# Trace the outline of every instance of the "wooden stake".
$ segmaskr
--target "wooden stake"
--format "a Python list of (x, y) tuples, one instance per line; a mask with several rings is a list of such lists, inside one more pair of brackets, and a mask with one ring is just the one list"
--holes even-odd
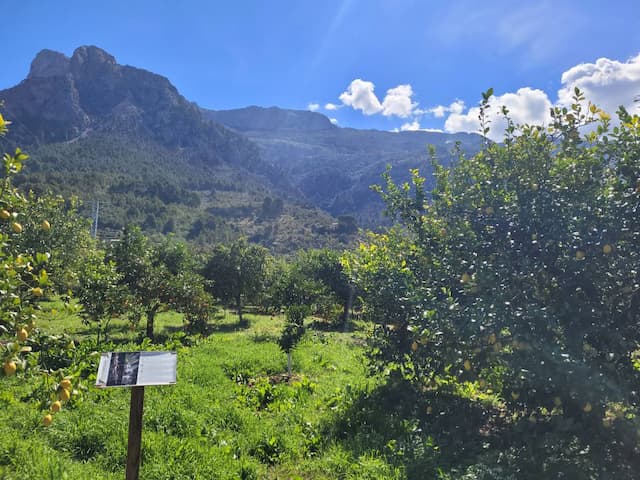
[(128, 444), (126, 471), (126, 480), (139, 480), (139, 473), (141, 454), (141, 441), (143, 420), (144, 390), (144, 386), (134, 386), (131, 391), (131, 397), (129, 423)]

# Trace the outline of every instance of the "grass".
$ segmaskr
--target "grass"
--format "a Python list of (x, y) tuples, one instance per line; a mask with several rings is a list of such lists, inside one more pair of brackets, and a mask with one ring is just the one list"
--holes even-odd
[[(385, 380), (369, 374), (365, 354), (366, 324), (355, 323), (349, 332), (309, 329), (293, 353), (294, 376), (286, 377), (286, 356), (275, 343), (284, 325), (284, 317), (246, 313), (247, 325), (239, 326), (236, 314), (222, 310), (212, 322), (209, 337), (184, 337), (181, 316), (167, 311), (157, 317), (157, 336), (165, 344), (140, 343), (139, 332), (130, 331), (127, 319), (113, 319), (109, 325), (109, 342), (103, 350), (174, 349), (178, 351), (178, 385), (145, 388), (142, 477), (146, 480), (192, 479), (343, 479), (433, 479), (560, 478), (548, 472), (564, 472), (567, 478), (638, 478), (627, 464), (612, 470), (613, 461), (585, 456), (585, 442), (566, 429), (557, 433), (551, 426), (562, 418), (550, 416), (532, 425), (527, 418), (504, 418), (501, 399), (478, 389), (474, 382), (455, 383), (448, 388), (418, 393), (392, 372)], [(30, 399), (45, 391), (40, 378), (16, 376), (0, 380), (0, 479), (120, 479), (124, 477), (130, 393), (128, 389), (95, 389), (95, 357), (88, 356), (95, 347), (96, 325), (85, 325), (58, 301), (47, 304), (40, 328), (58, 337), (58, 345), (66, 345), (70, 336), (77, 346), (73, 354), (84, 363), (86, 380), (73, 387), (85, 393), (64, 406), (47, 429), (40, 423), (50, 404)], [(53, 360), (64, 363), (64, 356)]]
[[(382, 479), (404, 478), (402, 468), (388, 462), (382, 448), (387, 438), (362, 448), (367, 442), (336, 430), (344, 422), (342, 416), (361, 394), (376, 389), (376, 380), (368, 378), (361, 334), (309, 330), (293, 354), (294, 376), (290, 380), (285, 376), (286, 356), (275, 343), (284, 322), (284, 318), (247, 314), (249, 327), (239, 329), (236, 315), (222, 311), (215, 320), (212, 334), (188, 347), (178, 348), (178, 385), (146, 388), (141, 479), (344, 479), (359, 478)], [(129, 395), (128, 389), (95, 389), (89, 376), (85, 396), (55, 415), (53, 424), (48, 429), (39, 425), (47, 406), (21, 401), (37, 385), (38, 379), (25, 383), (15, 378), (0, 382), (0, 478), (7, 479), (109, 479), (122, 478), (125, 466)], [(42, 329), (53, 334), (67, 334), (81, 344), (96, 337), (96, 327), (84, 325), (59, 302), (53, 302), (44, 309), (50, 313), (40, 323)], [(136, 349), (137, 332), (130, 331), (126, 319), (113, 319), (108, 328), (111, 347), (119, 350)], [(183, 326), (181, 316), (170, 312), (157, 316), (158, 338), (169, 339)]]

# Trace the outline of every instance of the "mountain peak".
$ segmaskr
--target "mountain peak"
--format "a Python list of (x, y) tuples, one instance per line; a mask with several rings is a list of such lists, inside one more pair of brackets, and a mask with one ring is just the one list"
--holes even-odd
[(116, 61), (115, 57), (99, 47), (93, 46), (81, 46), (75, 50), (71, 59), (71, 62), (76, 65), (100, 65), (105, 64), (112, 65), (116, 65)]
[(70, 63), (70, 59), (62, 53), (47, 49), (42, 49), (32, 61), (28, 78), (64, 76), (69, 72)]
[(83, 71), (93, 72), (114, 69), (117, 65), (115, 57), (99, 47), (93, 46), (81, 46), (75, 50), (71, 58), (59, 52), (47, 49), (41, 50), (36, 56), (32, 62), (28, 78), (40, 78), (64, 76), (72, 71), (74, 72)]

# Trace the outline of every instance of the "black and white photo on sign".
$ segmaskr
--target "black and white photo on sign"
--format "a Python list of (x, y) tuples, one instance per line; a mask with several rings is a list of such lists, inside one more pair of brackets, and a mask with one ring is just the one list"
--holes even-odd
[(176, 352), (167, 352), (158, 351), (154, 352), (110, 352), (102, 354), (96, 381), (96, 387), (125, 387), (151, 385), (168, 385), (176, 383), (176, 372), (177, 356)]
[(140, 352), (120, 352), (112, 354), (107, 381), (107, 386), (124, 385), (137, 385), (138, 373), (140, 358)]

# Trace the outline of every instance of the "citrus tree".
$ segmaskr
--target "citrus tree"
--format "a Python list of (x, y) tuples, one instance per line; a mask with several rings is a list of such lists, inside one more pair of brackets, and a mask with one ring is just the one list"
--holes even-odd
[[(13, 376), (16, 371), (27, 367), (27, 355), (31, 349), (28, 342), (35, 325), (37, 302), (43, 295), (49, 282), (45, 267), (48, 257), (44, 251), (34, 255), (30, 255), (16, 247), (16, 238), (24, 233), (24, 219), (23, 212), (26, 206), (27, 200), (12, 184), (12, 177), (21, 170), (24, 162), (29, 157), (18, 149), (13, 155), (8, 153), (4, 154), (2, 176), (0, 183), (0, 349), (4, 376)], [(6, 133), (8, 123), (0, 114), (0, 136)]]
[[(498, 394), (512, 419), (564, 429), (565, 437), (575, 436), (592, 447), (594, 454), (630, 468), (629, 454), (637, 447), (635, 416), (638, 412), (640, 315), (640, 118), (620, 109), (618, 124), (612, 128), (610, 116), (587, 102), (577, 90), (570, 108), (553, 108), (550, 126), (513, 125), (509, 120), (503, 144), (486, 143), (485, 149), (470, 159), (461, 155), (451, 170), (434, 163), (435, 183), (431, 192), (417, 170), (411, 171), (411, 182), (397, 186), (386, 173), (386, 184), (378, 189), (398, 225), (384, 234), (371, 235), (355, 254), (345, 256), (344, 265), (364, 293), (366, 312), (376, 325), (371, 354), (377, 368), (399, 372), (425, 396), (435, 391), (456, 391), (461, 383)], [(487, 134), (485, 115), (491, 92), (484, 95), (480, 116)]]
[(308, 307), (304, 305), (291, 305), (286, 310), (286, 323), (278, 340), (281, 350), (287, 354), (287, 372), (290, 377), (292, 374), (292, 352), (300, 341), (304, 334), (304, 320), (309, 311)]
[(85, 323), (95, 323), (97, 327), (97, 335), (96, 344), (100, 346), (101, 336), (106, 340), (110, 320), (115, 317), (126, 313), (128, 304), (128, 292), (122, 283), (122, 275), (118, 272), (114, 262), (105, 259), (105, 252), (94, 248), (86, 258), (80, 269), (78, 281), (74, 293), (82, 308), (79, 313)]
[(266, 248), (248, 243), (246, 238), (241, 238), (228, 245), (220, 244), (214, 248), (213, 252), (207, 261), (202, 271), (203, 276), (210, 281), (209, 288), (212, 295), (226, 305), (235, 304), (240, 324), (244, 323), (242, 314), (245, 301), (255, 301), (263, 291), (267, 266), (268, 252)]
[(37, 196), (30, 192), (26, 197), (26, 203), (22, 215), (23, 233), (15, 238), (14, 248), (32, 255), (42, 252), (46, 252), (50, 255), (47, 268), (55, 289), (60, 292), (72, 291), (77, 287), (80, 273), (85, 263), (92, 261), (89, 257), (95, 249), (95, 244), (90, 235), (90, 220), (79, 215), (77, 208), (79, 204), (77, 199), (66, 200), (60, 196), (45, 195)]
[(119, 285), (126, 287), (130, 298), (126, 303), (128, 312), (133, 322), (137, 323), (142, 316), (146, 316), (146, 337), (154, 339), (154, 323), (156, 315), (161, 311), (172, 309), (183, 313), (190, 325), (206, 325), (211, 304), (211, 300), (204, 290), (204, 279), (195, 272), (195, 267), (184, 245), (174, 243), (169, 239), (154, 247), (142, 233), (139, 227), (126, 227), (120, 241), (113, 245), (106, 260), (114, 262)]
[[(31, 396), (48, 409), (43, 418), (43, 423), (46, 427), (53, 421), (53, 415), (62, 408), (62, 404), (70, 400), (74, 391), (73, 376), (78, 377), (79, 371), (67, 376), (65, 371), (49, 364), (48, 359), (51, 348), (58, 354), (71, 348), (67, 339), (61, 337), (56, 339), (58, 343), (52, 347), (49, 341), (52, 337), (42, 334), (37, 328), (37, 321), (40, 309), (40, 301), (53, 289), (48, 272), (51, 256), (46, 239), (53, 227), (45, 217), (34, 217), (31, 203), (38, 201), (33, 197), (24, 195), (13, 186), (12, 178), (21, 171), (28, 156), (17, 148), (13, 154), (5, 153), (3, 157), (3, 168), (0, 174), (0, 362), (2, 366), (1, 375), (8, 378), (20, 373), (21, 380), (34, 377), (42, 378), (42, 385), (34, 390)], [(0, 114), (0, 135), (6, 134), (8, 123)]]

